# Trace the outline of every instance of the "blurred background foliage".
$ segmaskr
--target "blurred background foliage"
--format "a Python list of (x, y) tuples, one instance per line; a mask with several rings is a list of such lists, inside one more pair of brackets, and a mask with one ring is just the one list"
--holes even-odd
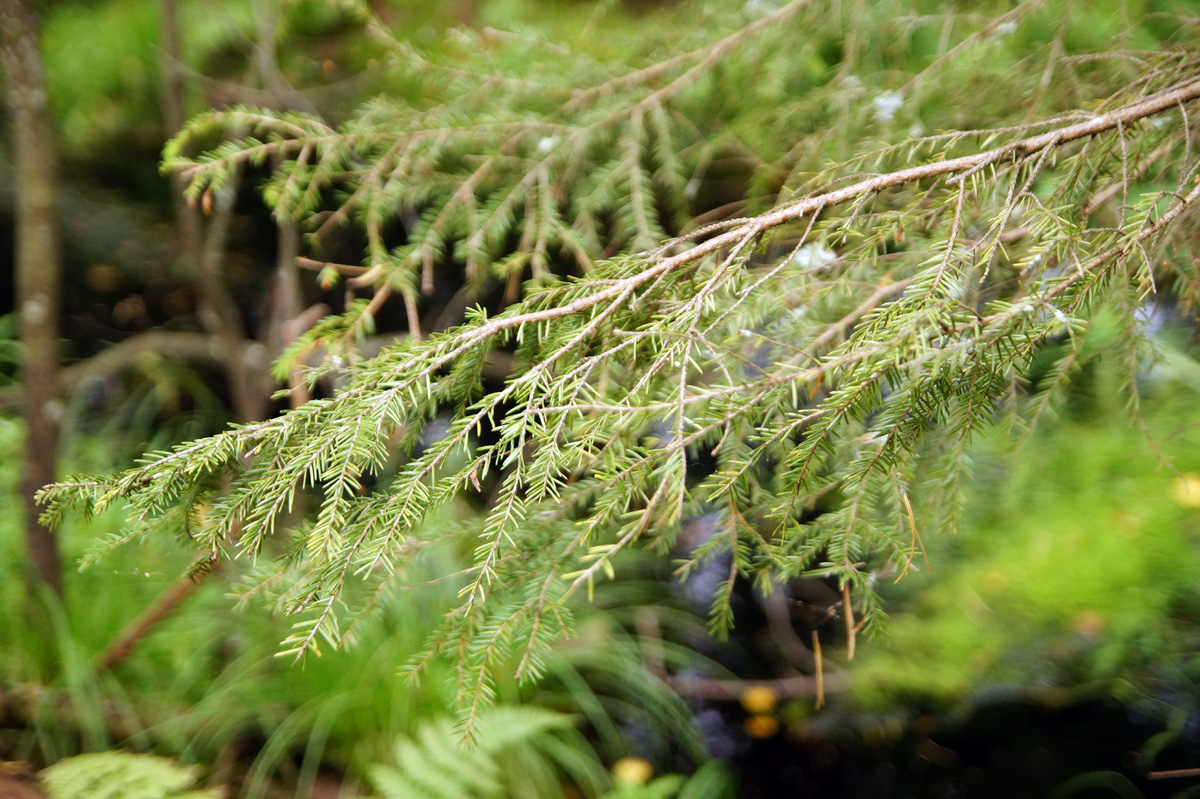
[(904, 696), (955, 704), (998, 689), (1097, 689), (1174, 708), (1194, 690), (1196, 631), (1192, 623), (1200, 607), (1200, 453), (1195, 446), (1197, 363), (1174, 350), (1145, 381), (1154, 384), (1143, 430), (1125, 423), (1128, 411), (1109, 390), (1111, 364), (1099, 364), (1076, 394), (1074, 411), (1039, 427), (1012, 459), (1008, 440), (984, 442), (976, 456), (965, 525), (959, 535), (928, 543), (936, 576), (897, 585), (886, 639), (867, 648), (863, 663), (856, 665), (856, 697), (867, 706), (889, 705)]
[[(0, 418), (0, 755), (0, 759), (46, 767), (78, 753), (124, 749), (203, 765), (203, 783), (246, 796), (416, 795), (678, 797), (771, 795), (780, 789), (832, 796), (970, 789), (972, 773), (1036, 738), (1025, 715), (993, 722), (991, 749), (945, 751), (993, 707), (1083, 708), (1105, 723), (1079, 744), (1095, 754), (1041, 770), (1045, 787), (1115, 768), (1137, 779), (1151, 769), (1200, 767), (1200, 376), (1191, 318), (1163, 306), (1158, 361), (1137, 378), (1144, 395), (1136, 423), (1119, 391), (1121, 364), (1092, 360), (1062, 403), (1014, 448), (1007, 429), (979, 442), (960, 534), (925, 538), (932, 574), (920, 562), (885, 594), (889, 623), (850, 667), (837, 647), (839, 625), (805, 618), (796, 628), (822, 630), (828, 707), (814, 710), (812, 683), (797, 673), (764, 596), (739, 596), (736, 635), (720, 644), (706, 634), (707, 601), (673, 582), (670, 559), (638, 554), (579, 611), (579, 636), (559, 646), (543, 680), (529, 687), (502, 679), (495, 721), (507, 732), (474, 752), (459, 752), (446, 731), (453, 706), (452, 661), (439, 660), (416, 682), (399, 670), (420, 651), (457, 586), (434, 578), (466, 567), (470, 553), (438, 550), (425, 555), (431, 585), (392, 597), (355, 649), (295, 664), (273, 657), (289, 626), (256, 604), (235, 609), (227, 594), (249, 576), (236, 564), (207, 580), (112, 670), (97, 665), (109, 643), (189, 567), (190, 555), (177, 541), (150, 541), (110, 552), (88, 571), (67, 570), (64, 596), (47, 619), (28, 611), (17, 495), (23, 428), (15, 414)], [(820, 159), (850, 158), (865, 142), (1038, 116), (1048, 91), (1014, 90), (1013, 71), (1041, 72), (1030, 53), (1155, 50), (1195, 31), (1195, 12), (1166, 3), (1048, 0), (926, 81), (909, 80), (937, 61), (955, 24), (979, 27), (1013, 10), (1012, 3), (833, 2), (829, 22), (777, 57), (795, 60), (794, 83), (764, 87), (735, 60), (713, 78), (755, 87), (751, 104), (730, 91), (720, 105), (680, 109), (722, 131), (686, 158), (705, 167), (692, 199), (697, 214), (746, 195), (753, 212)], [(67, 265), (65, 355), (78, 360), (140, 331), (196, 329), (196, 296), (176, 256), (169, 186), (157, 167), (164, 143), (159, 3), (149, 0), (43, 3), (43, 50), (63, 163), (61, 186)], [(714, 39), (695, 19), (754, 18), (774, 5), (544, 0), (391, 0), (372, 7), (433, 64), (469, 66), (481, 52), (507, 71), (553, 73), (556, 41), (577, 43), (598, 70), (641, 66)], [(230, 418), (228, 390), (213, 364), (148, 354), (120, 373), (85, 376), (67, 403), (64, 472), (121, 468), (142, 452), (214, 431)], [(290, 87), (329, 122), (340, 122), (383, 89), (419, 108), (438, 102), (427, 75), (402, 69), (334, 3), (302, 0), (283, 4), (275, 21), (276, 66)], [(255, 67), (259, 4), (197, 0), (180, 4), (187, 111), (265, 101), (270, 92)], [(247, 321), (259, 318), (275, 253), (273, 220), (249, 188), (238, 199), (225, 268)], [(1082, 108), (1133, 67), (1080, 58), (1060, 86)], [(121, 528), (118, 514), (62, 530), (64, 560), (72, 565)], [(0, 305), (0, 401), (13, 407), (17, 344), (9, 306)], [(739, 140), (758, 154), (805, 150), (794, 175), (748, 166), (730, 151)], [(11, 250), (11, 170), (0, 148), (0, 260)], [(823, 87), (847, 102), (774, 113), (769, 97), (814, 94)], [(155, 770), (158, 796), (179, 796), (195, 782)], [(343, 308), (343, 293), (312, 281), (304, 296)], [(73, 796), (71, 784), (46, 777), (49, 796)], [(154, 770), (118, 760), (83, 770), (109, 769)], [(900, 107), (879, 99), (904, 90)], [(1100, 739), (1122, 740), (1114, 755)]]

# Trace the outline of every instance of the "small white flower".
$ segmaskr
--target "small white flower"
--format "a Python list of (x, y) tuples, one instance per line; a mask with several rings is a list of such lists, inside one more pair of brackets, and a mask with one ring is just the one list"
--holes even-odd
[(1007, 35), (1015, 32), (1017, 28), (1017, 21), (1010, 20), (999, 24), (996, 28), (996, 33), (1000, 35)]
[(816, 266), (822, 266), (838, 259), (836, 253), (820, 244), (810, 243), (799, 248), (792, 258), (793, 262), (800, 268), (808, 268)]
[(874, 115), (876, 121), (882, 123), (891, 121), (895, 116), (896, 112), (902, 107), (904, 100), (903, 96), (898, 92), (889, 90), (881, 93), (874, 98), (872, 102), (875, 110)]
[(545, 154), (551, 151), (558, 143), (557, 137), (547, 136), (540, 139), (537, 145), (537, 151), (541, 154)]

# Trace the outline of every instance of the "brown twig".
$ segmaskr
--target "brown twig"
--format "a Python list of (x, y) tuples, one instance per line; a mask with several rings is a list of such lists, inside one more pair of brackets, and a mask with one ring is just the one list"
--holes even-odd
[[(216, 364), (223, 363), (221, 351), (214, 337), (206, 333), (180, 331), (150, 330), (133, 336), (115, 344), (88, 358), (61, 369), (57, 377), (57, 392), (70, 393), (88, 378), (109, 378), (134, 365), (139, 359), (148, 355), (155, 355), (174, 360)], [(21, 400), (21, 390), (19, 385), (0, 387), (0, 408), (18, 408)]]
[(811, 636), (816, 669), (815, 678), (815, 693), (816, 699), (814, 705), (814, 709), (820, 709), (825, 703), (825, 694), (823, 661), (818, 632), (813, 629)]
[[(198, 576), (194, 579), (179, 579), (155, 599), (153, 603), (124, 627), (105, 648), (96, 660), (97, 666), (104, 669), (111, 669), (130, 655), (137, 642), (156, 626), (173, 610), (195, 591), (202, 578)], [(212, 571), (220, 567), (216, 566)]]
[(355, 277), (363, 275), (368, 271), (367, 267), (345, 264), (327, 262), (316, 260), (306, 257), (301, 256), (296, 258), (296, 264), (303, 268), (315, 271), (321, 271), (327, 269), (331, 269), (343, 276)]
[(842, 599), (843, 613), (847, 634), (847, 660), (853, 660), (855, 655), (857, 629), (855, 622), (852, 605), (852, 600), (849, 581), (843, 583), (842, 589), (843, 601)]
[(696, 676), (678, 676), (668, 679), (669, 684), (675, 692), (683, 696), (691, 696), (714, 701), (737, 701), (748, 688), (759, 687), (767, 688), (780, 697), (797, 697), (820, 696), (822, 691), (827, 690), (834, 692), (845, 691), (849, 686), (849, 675), (843, 672), (836, 672), (830, 675), (812, 676), (793, 676), (767, 680), (714, 679)]
[(904, 568), (893, 583), (898, 583), (908, 572), (915, 556), (916, 548), (919, 546), (928, 570), (932, 574), (932, 567), (917, 528), (911, 504), (905, 491), (901, 487), (900, 492), (906, 511), (912, 535), (909, 557), (905, 564)]
[(1146, 773), (1147, 778), (1152, 780), (1191, 777), (1200, 776), (1200, 768), (1187, 768), (1181, 769), (1154, 771)]

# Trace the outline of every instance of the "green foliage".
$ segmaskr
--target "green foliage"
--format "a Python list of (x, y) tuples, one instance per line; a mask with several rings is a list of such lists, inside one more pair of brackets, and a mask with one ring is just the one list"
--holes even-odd
[(608, 791), (603, 788), (609, 780), (582, 744), (573, 741), (571, 717), (532, 707), (497, 707), (484, 712), (478, 745), (465, 749), (451, 722), (445, 721), (424, 725), (413, 738), (397, 743), (392, 766), (377, 765), (370, 770), (370, 781), (382, 799), (419, 799), (430, 796), (481, 799), (488, 797), (559, 797), (572, 790), (606, 799), (721, 799), (732, 795), (732, 785), (724, 769), (715, 762), (704, 763), (691, 777), (672, 774), (641, 782), (618, 778)]
[[(724, 671), (687, 647), (671, 642), (703, 639), (703, 619), (671, 608), (661, 595), (667, 591), (658, 583), (639, 582), (631, 578), (631, 567), (623, 565), (621, 580), (597, 590), (595, 608), (576, 624), (570, 641), (555, 647), (542, 677), (528, 697), (539, 705), (579, 713), (589, 725), (594, 747), (607, 762), (635, 754), (654, 762), (667, 762), (674, 754), (682, 752), (693, 762), (702, 763), (709, 757), (689, 706), (665, 681), (665, 674), (687, 669), (726, 676)], [(660, 636), (645, 638), (625, 632), (642, 626), (651, 619)], [(631, 668), (631, 664), (643, 664), (649, 650), (660, 663), (657, 668)], [(631, 750), (628, 729), (642, 729), (635, 751)]]
[(15, 314), (7, 314), (0, 317), (0, 386), (7, 385), (12, 382), (19, 361), (20, 345), (16, 335), (17, 321)]
[(113, 751), (81, 755), (60, 761), (42, 772), (42, 782), (51, 799), (219, 799), (223, 794), (221, 789), (191, 790), (197, 780), (199, 768), (193, 767), (182, 767), (167, 758)]
[[(175, 756), (187, 762), (220, 763), (223, 753), (251, 745), (253, 752), (236, 775), (237, 796), (258, 797), (284, 783), (304, 795), (322, 768), (338, 768), (360, 782), (373, 764), (389, 762), (396, 741), (454, 714), (454, 663), (444, 658), (427, 661), (420, 685), (397, 679), (397, 667), (416, 658), (455, 599), (455, 585), (435, 578), (464, 569), (468, 560), (444, 549), (422, 553), (422, 564), (408, 564), (414, 579), (435, 581), (420, 591), (349, 592), (356, 606), (374, 608), (344, 632), (358, 644), (352, 651), (308, 660), (297, 669), (278, 661), (276, 644), (287, 632), (287, 621), (262, 612), (261, 597), (288, 575), (274, 575), (233, 564), (208, 579), (179, 608), (139, 642), (131, 655), (112, 670), (97, 665), (105, 647), (185, 570), (192, 556), (185, 536), (179, 542), (158, 538), (108, 551), (99, 567), (66, 573), (61, 605), (47, 597), (48, 618), (26, 611), (0, 615), (0, 681), (29, 702), (22, 724), (6, 733), (5, 747), (18, 758), (52, 763), (84, 751), (120, 747)], [(543, 664), (549, 676), (533, 698), (559, 711), (558, 720), (578, 716), (598, 732), (605, 745), (596, 747), (566, 727), (555, 727), (553, 755), (589, 773), (603, 774), (602, 762), (628, 753), (620, 731), (629, 724), (653, 731), (656, 752), (664, 756), (679, 746), (696, 763), (707, 757), (682, 702), (642, 665), (640, 648), (609, 616), (585, 612), (572, 646), (556, 648)], [(0, 513), (0, 605), (32, 609), (24, 594), (19, 513)], [(75, 519), (59, 532), (65, 561), (76, 562), (97, 548), (96, 538), (120, 537), (121, 514), (111, 513), (84, 524)], [(15, 497), (22, 439), (20, 423), (0, 421), (0, 496)], [(508, 706), (529, 699), (503, 672), (494, 681), (502, 716)], [(111, 448), (80, 440), (74, 449), (90, 457), (75, 464), (94, 469), (110, 463)], [(507, 768), (537, 754), (509, 753), (500, 762)], [(230, 607), (230, 586), (244, 596), (243, 607)], [(653, 598), (639, 594), (624, 601), (646, 604)]]
[[(288, 611), (303, 614), (282, 648), (294, 656), (345, 643), (370, 603), (349, 605), (347, 587), (361, 580), (379, 596), (412, 582), (421, 553), (450, 544), (475, 554), (429, 651), (454, 655), (468, 734), (494, 696), (496, 668), (512, 664), (523, 679), (543, 673), (551, 643), (573, 628), (568, 597), (612, 575), (615, 556), (636, 543), (671, 552), (685, 519), (715, 513), (721, 531), (690, 554), (682, 572), (723, 551), (733, 555), (731, 577), (769, 585), (801, 574), (829, 576), (846, 589), (869, 628), (881, 617), (875, 577), (912, 566), (918, 528), (927, 536), (955, 525), (971, 440), (997, 423), (1021, 431), (1057, 400), (1080, 361), (1102, 348), (1126, 366), (1124, 389), (1136, 399), (1135, 376), (1148, 355), (1135, 315), (1149, 294), (1162, 290), (1195, 299), (1193, 205), (1199, 200), (1191, 103), (1199, 95), (1194, 20), (1177, 17), (1167, 47), (1132, 53), (1157, 41), (1147, 25), (1097, 21), (1059, 3), (1024, 4), (995, 19), (924, 14), (926, 3), (841, 4), (839, 14), (800, 0), (755, 18), (754, 6), (686, 4), (655, 17), (634, 49), (680, 29), (713, 36), (705, 46), (671, 56), (647, 47), (651, 65), (611, 75), (629, 54), (565, 50), (523, 37), (462, 32), (447, 52), (428, 53), (393, 37), (364, 4), (343, 3), (345, 18), (371, 36), (406, 78), (339, 126), (307, 114), (234, 107), (201, 116), (166, 150), (164, 167), (189, 176), (194, 197), (234, 178), (244, 164), (279, 164), (263, 191), (277, 213), (305, 221), (316, 252), (344, 224), (366, 236), (365, 273), (354, 280), (376, 297), (324, 331), (341, 340), (357, 335), (369, 310), (394, 292), (405, 298), (411, 335), (351, 371), (346, 388), (280, 417), (178, 447), (116, 477), (72, 479), (43, 492), (54, 523), (72, 506), (91, 513), (128, 508), (127, 539), (186, 530), (203, 558), (278, 558), (258, 583)], [(461, 326), (423, 339), (414, 310), (439, 269), (461, 269), (475, 297), (504, 285), (506, 309), (474, 309)], [(487, 506), (481, 522), (429, 523), (465, 495)], [(491, 351), (514, 352), (516, 365), (502, 388), (486, 384), (482, 368)], [(1113, 313), (1118, 334), (1089, 349), (1090, 317)], [(727, 590), (714, 599), (713, 627), (723, 633), (730, 621)], [(1038, 364), (1053, 377), (1031, 390), (1026, 377)]]
[[(62, 150), (72, 158), (94, 151), (128, 148), (131, 138), (142, 147), (153, 148), (161, 127), (161, 99), (159, 5), (152, 0), (103, 0), (99, 2), (54, 4), (43, 13), (42, 44), (49, 98), (58, 125)], [(183, 66), (185, 70), (213, 59), (233, 41), (246, 45), (244, 29), (251, 26), (250, 2), (226, 2), (211, 8), (181, 3), (181, 23), (187, 29)]]
[(555, 797), (563, 795), (565, 778), (584, 788), (587, 794), (594, 795), (604, 776), (597, 769), (597, 763), (583, 755), (580, 746), (567, 744), (562, 736), (572, 728), (570, 717), (531, 707), (497, 707), (487, 712), (483, 720), (479, 745), (463, 749), (450, 721), (423, 726), (413, 740), (400, 741), (395, 750), (395, 766), (378, 766), (370, 770), (370, 781), (385, 799), (417, 799), (428, 796), (503, 799), (507, 797)]
[(1127, 701), (1172, 690), (1185, 697), (1198, 672), (1188, 651), (1194, 644), (1200, 560), (1196, 551), (1196, 472), (1200, 468), (1190, 430), (1196, 423), (1196, 385), (1180, 385), (1179, 378), (1194, 380), (1197, 366), (1177, 355), (1171, 361), (1187, 368), (1160, 368), (1153, 381), (1159, 389), (1144, 409), (1147, 431), (1129, 428), (1123, 408), (1101, 406), (1089, 420), (1052, 421), (1013, 458), (1003, 457), (1004, 445), (993, 437), (973, 456), (975, 475), (961, 535), (932, 549), (938, 579), (932, 584), (899, 585), (898, 611), (882, 640), (857, 664), (854, 700), (868, 707), (891, 707), (904, 700), (955, 704), (1006, 685), (1038, 689), (1101, 688)]
[(68, 4), (47, 17), (43, 35), (49, 98), (59, 121), (63, 144), (70, 151), (109, 142), (128, 131), (135, 120), (148, 118), (156, 102), (155, 91), (157, 22), (155, 5), (149, 2), (130, 3)]

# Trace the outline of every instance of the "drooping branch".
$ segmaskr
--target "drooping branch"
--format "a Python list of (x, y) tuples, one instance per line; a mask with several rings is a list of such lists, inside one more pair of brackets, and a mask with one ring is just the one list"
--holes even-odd
[[(1100, 196), (1117, 173), (1125, 183), (1149, 153), (1164, 159), (1182, 136), (1137, 122), (1200, 98), (1200, 78), (1180, 69), (1174, 86), (1100, 114), (1078, 113), (1001, 132), (1015, 140), (987, 150), (875, 174), (834, 175), (824, 187), (753, 217), (712, 224), (643, 253), (600, 260), (584, 278), (549, 284), (496, 316), (468, 311), (464, 325), (421, 341), (411, 335), (357, 368), (343, 391), (285, 415), (184, 446), (115, 478), (64, 483), (47, 492), (57, 511), (78, 497), (93, 510), (128, 500), (135, 536), (206, 508), (197, 546), (213, 553), (260, 552), (300, 490), (322, 496), (319, 508), (289, 551), (300, 575), (283, 599), (291, 610), (310, 613), (283, 645), (298, 656), (322, 639), (341, 641), (341, 593), (355, 576), (383, 584), (404, 571), (413, 546), (454, 537), (475, 544), (475, 564), (463, 581), (463, 602), (447, 619), (446, 641), (461, 635), (462, 683), (476, 709), (487, 693), (486, 671), (513, 640), (521, 642), (521, 674), (532, 673), (547, 640), (569, 626), (555, 617), (567, 595), (611, 573), (615, 555), (638, 542), (670, 550), (687, 513), (719, 513), (728, 530), (688, 552), (688, 568), (719, 552), (732, 555), (725, 589), (738, 579), (773, 580), (808, 573), (837, 580), (851, 637), (878, 615), (869, 575), (878, 566), (905, 567), (914, 556), (909, 534), (925, 511), (915, 490), (928, 463), (960, 451), (973, 431), (990, 424), (1039, 347), (1056, 335), (1082, 333), (1081, 316), (1116, 295), (1124, 299), (1154, 278), (1121, 272), (1161, 240), (1200, 197), (1200, 188), (1129, 194), (1121, 228), (1088, 229), (1077, 197)], [(451, 234), (388, 250), (379, 232), (382, 219), (365, 214), (370, 266), (305, 263), (361, 282), (412, 288), (422, 267), (481, 234), (463, 217)], [(487, 204), (486, 215), (536, 214), (550, 195), (542, 161), (484, 201), (473, 190), (445, 189), (446, 202)], [(475, 492), (489, 509), (480, 525), (432, 532), (431, 512), (463, 492)], [(405, 145), (357, 165), (363, 199), (383, 192), (409, 153)], [(630, 196), (652, 194), (638, 171), (653, 142), (623, 139), (610, 174), (628, 180)], [(521, 257), (546, 251), (548, 224), (564, 224), (552, 207), (522, 232)], [(487, 354), (512, 349), (515, 366), (502, 389), (484, 384)], [(645, 238), (656, 220), (637, 208), (620, 223)], [(412, 226), (450, 224), (445, 206), (431, 205)], [(931, 145), (959, 153), (972, 133), (955, 133)], [(650, 115), (634, 115), (629, 130), (648, 137)], [(388, 486), (373, 491), (366, 478), (387, 471)], [(215, 477), (232, 474), (228, 492), (214, 488)], [(695, 468), (695, 453), (714, 462), (710, 471)], [(277, 181), (280, 196), (296, 188), (289, 177)]]
[[(1200, 79), (1193, 79), (1083, 122), (1076, 123), (974, 154), (876, 175), (844, 187), (791, 202), (764, 214), (738, 223), (722, 223), (692, 232), (685, 239), (700, 240), (693, 246), (675, 255), (666, 255), (678, 242), (665, 244), (648, 261), (648, 266), (620, 279), (603, 281), (597, 288), (563, 304), (550, 303), (539, 310), (515, 310), (485, 321), (465, 326), (451, 336), (438, 338), (419, 350), (411, 362), (417, 372), (407, 375), (407, 365), (398, 362), (389, 368), (404, 376), (390, 391), (400, 393), (426, 380), (466, 353), (509, 332), (581, 314), (644, 287), (663, 276), (729, 248), (752, 241), (771, 230), (831, 207), (899, 186), (938, 177), (962, 177), (1012, 158), (1026, 158), (1086, 137), (1099, 135), (1158, 113), (1172, 110), (1200, 96)], [(243, 438), (263, 438), (291, 423), (286, 416), (240, 427), (233, 435)], [(138, 471), (147, 473), (189, 457), (194, 448), (186, 447)], [(372, 383), (349, 388), (338, 398), (342, 403), (375, 389)], [(712, 229), (732, 226), (730, 230), (705, 239)], [(93, 485), (64, 483), (63, 487)]]

